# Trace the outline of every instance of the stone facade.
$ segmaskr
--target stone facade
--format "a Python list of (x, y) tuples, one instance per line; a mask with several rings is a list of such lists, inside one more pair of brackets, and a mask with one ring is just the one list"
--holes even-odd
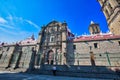
[[(116, 36), (116, 38), (111, 34), (98, 35), (98, 34), (96, 35), (88, 36), (84, 36), (78, 37), (73, 40), (73, 42), (69, 43), (68, 49), (69, 47), (68, 56), (69, 56), (68, 60), (69, 60), (68, 62), (72, 65), (91, 65), (91, 60), (90, 62), (91, 54), (90, 54), (92, 51), (95, 58), (94, 60), (96, 64), (97, 65), (102, 65), (106, 66), (104, 65), (111, 66), (109, 65), (116, 66), (120, 66), (119, 60), (120, 56), (120, 43), (119, 45), (120, 40), (120, 36)], [(108, 59), (110, 58), (111, 63), (109, 63)], [(70, 59), (73, 59), (73, 62), (71, 62), (72, 60)], [(69, 46), (71, 46), (71, 50), (70, 48)], [(106, 37), (107, 35), (108, 37), (108, 38)]]
[[(104, 33), (104, 34), (99, 32), (89, 35), (87, 35), (76, 37), (70, 32), (67, 26), (67, 23), (63, 22), (63, 23), (55, 21), (50, 22), (50, 23), (43, 27), (42, 28), (39, 34), (38, 40), (34, 40), (33, 35), (32, 37), (25, 40), (19, 42), (15, 44), (3, 44), (2, 42), (0, 49), (0, 68), (4, 68), (9, 69), (9, 68), (16, 69), (18, 68), (29, 69), (27, 68), (32, 69), (38, 67), (40, 67), (40, 65), (67, 65), (68, 67), (71, 65), (80, 65), (99, 66), (120, 66), (120, 35), (114, 35), (110, 33)], [(95, 23), (91, 25), (90, 27), (94, 26)], [(99, 28), (99, 26), (96, 27)]]
[[(66, 54), (67, 40), (68, 34), (69, 33), (69, 35), (73, 35), (69, 32), (68, 31), (67, 28), (67, 23), (64, 22), (62, 23), (55, 21), (53, 21), (51, 22), (45, 26), (42, 27), (42, 29), (39, 34), (39, 38), (38, 43), (37, 42), (39, 48), (38, 49), (39, 53), (37, 53), (45, 59), (39, 61), (41, 62), (37, 61), (39, 60), (38, 58), (36, 62), (37, 66), (38, 65), (42, 64), (40, 63), (49, 64), (66, 64), (64, 60), (66, 60), (64, 55)], [(38, 64), (37, 62), (38, 62), (39, 62)]]
[[(30, 42), (29, 41), (31, 40), (27, 40), (25, 41), (21, 41), (21, 42), (14, 44), (2, 44), (0, 47), (0, 65), (1, 63), (0, 68), (10, 69), (10, 68), (14, 69), (19, 68), (24, 68), (22, 69), (26, 68), (25, 69), (29, 68), (33, 68), (32, 64), (33, 65), (34, 65), (36, 50), (35, 51), (36, 45), (37, 44)], [(26, 41), (29, 42), (27, 44)]]
[(92, 36), (92, 34), (96, 34), (100, 33), (100, 29), (99, 24), (97, 24), (92, 21), (91, 22), (91, 23), (89, 27), (89, 31)]
[[(87, 35), (76, 37), (72, 34), (68, 28), (67, 23), (65, 22), (52, 21), (45, 26), (44, 25), (39, 33), (39, 36), (37, 40), (35, 40), (33, 35), (25, 40), (18, 42), (15, 44), (9, 44), (1, 43), (0, 46), (0, 68), (9, 69), (19, 69), (17, 68), (28, 69), (39, 68), (41, 64), (42, 65), (67, 65), (69, 68), (71, 64), (72, 65), (80, 65), (99, 66), (115, 66), (119, 67), (120, 65), (120, 35), (114, 35), (114, 34), (118, 34), (120, 33), (119, 28), (120, 24), (116, 25), (114, 25), (114, 31), (110, 31), (114, 33), (113, 35), (112, 33), (100, 33), (100, 31), (99, 24), (98, 24), (91, 22), (90, 26), (89, 27), (90, 35)], [(114, 21), (109, 23), (109, 20), (107, 20), (109, 25), (111, 25), (112, 23), (116, 23)], [(114, 5), (117, 3), (112, 0), (109, 0), (114, 2)], [(101, 3), (102, 0), (97, 0)], [(109, 17), (105, 12), (106, 17)], [(120, 18), (116, 16), (117, 18), (114, 19), (120, 19)], [(116, 8), (114, 9), (118, 10), (120, 9)], [(107, 0), (103, 0), (105, 1)], [(118, 29), (118, 33), (117, 31)]]
[(109, 28), (112, 33), (116, 35), (120, 35), (120, 0), (98, 0), (101, 6), (102, 10), (105, 15)]

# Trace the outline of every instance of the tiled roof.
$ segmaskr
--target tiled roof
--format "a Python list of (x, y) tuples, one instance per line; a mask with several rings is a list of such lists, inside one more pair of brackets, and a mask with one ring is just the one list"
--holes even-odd
[(23, 45), (32, 44), (36, 44), (37, 42), (37, 41), (31, 38), (27, 38), (27, 39), (19, 42), (18, 44)]
[(106, 34), (97, 34), (95, 35), (83, 36), (77, 37), (73, 40), (74, 42), (81, 41), (92, 41), (99, 40), (103, 40), (116, 39), (120, 39), (120, 35)]
[(1, 42), (0, 47), (10, 45), (17, 45), (15, 44), (20, 45), (32, 45), (37, 43), (37, 42), (34, 38), (30, 37), (31, 38), (28, 38), (24, 40), (14, 43), (2, 43)]

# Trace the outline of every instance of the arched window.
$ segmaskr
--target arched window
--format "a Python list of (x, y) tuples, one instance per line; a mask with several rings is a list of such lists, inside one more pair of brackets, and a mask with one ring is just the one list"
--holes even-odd
[(110, 11), (112, 11), (113, 8), (112, 7), (110, 3), (108, 2), (110, 1), (107, 1), (107, 5)]
[(116, 0), (118, 4), (120, 4), (120, 0)]
[(105, 13), (107, 18), (109, 18), (109, 14), (107, 10), (105, 8)]

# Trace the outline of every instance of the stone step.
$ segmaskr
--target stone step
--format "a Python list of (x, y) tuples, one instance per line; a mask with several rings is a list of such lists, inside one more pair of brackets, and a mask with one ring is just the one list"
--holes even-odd
[[(111, 74), (105, 73), (96, 73), (82, 72), (77, 72), (63, 71), (57, 71), (56, 74), (58, 76), (68, 76), (75, 77), (88, 78), (94, 78), (107, 79), (114, 79), (112, 80), (116, 79), (120, 80), (120, 78), (117, 74), (113, 74), (109, 73)], [(47, 71), (41, 70), (35, 70), (30, 73), (36, 74), (49, 75), (53, 75), (52, 70)]]

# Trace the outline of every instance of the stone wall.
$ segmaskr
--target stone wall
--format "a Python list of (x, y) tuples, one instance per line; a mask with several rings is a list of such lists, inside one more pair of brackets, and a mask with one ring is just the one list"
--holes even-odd
[(114, 20), (113, 17), (112, 15), (112, 18), (111, 18), (113, 21), (110, 22), (109, 27), (110, 31), (114, 33), (112, 34), (120, 35), (120, 21), (119, 23), (120, 19), (120, 9), (118, 13), (117, 11), (116, 14), (113, 14), (115, 15), (118, 14), (116, 15), (118, 16), (113, 16), (116, 17)]
[[(90, 62), (91, 56), (90, 52), (92, 51), (93, 53), (95, 64), (95, 65), (100, 66), (120, 66), (120, 47), (119, 42), (120, 40), (103, 40), (101, 41), (89, 41), (81, 42), (83, 41), (79, 42), (72, 42), (74, 43), (70, 42), (68, 44), (68, 48), (67, 57), (67, 61), (69, 64), (70, 65), (91, 65), (91, 60)], [(95, 49), (94, 43), (97, 43), (97, 47)], [(76, 46), (75, 50), (74, 48), (73, 50), (73, 46)]]
[(36, 53), (34, 49), (35, 47), (35, 45), (26, 45), (22, 46), (14, 45), (7, 45), (9, 46), (5, 46), (1, 47), (1, 51), (0, 49), (1, 54), (0, 55), (1, 55), (0, 58), (0, 68), (6, 69), (10, 68), (14, 69), (19, 68), (24, 68), (28, 69), (32, 67), (33, 69), (34, 65), (35, 57)]
[(0, 67), (4, 68), (9, 66), (10, 61), (14, 50), (15, 48), (15, 46), (6, 46), (2, 47), (0, 51), (1, 51), (0, 63)]
[[(119, 43), (120, 39), (118, 40), (104, 40), (96, 41), (92, 41), (78, 42), (74, 42), (73, 45), (76, 45), (76, 49), (75, 52), (78, 53), (84, 53), (82, 52), (86, 53), (89, 53), (90, 51), (90, 47), (91, 45), (91, 50), (95, 53), (106, 53), (104, 52), (116, 53), (120, 52), (120, 47)], [(94, 43), (97, 43), (97, 48), (95, 48)]]

